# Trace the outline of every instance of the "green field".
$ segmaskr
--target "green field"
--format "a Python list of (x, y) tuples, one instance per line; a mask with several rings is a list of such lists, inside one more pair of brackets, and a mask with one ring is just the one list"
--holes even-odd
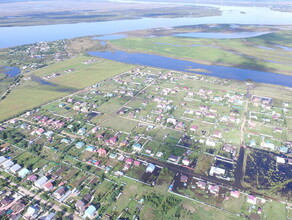
[(286, 209), (285, 205), (278, 202), (270, 202), (266, 204), (265, 205), (263, 210), (265, 215), (264, 219), (272, 219), (283, 220), (287, 219), (287, 216)]
[[(210, 65), (222, 65), (235, 67), (255, 69), (257, 70), (277, 72), (278, 73), (292, 75), (292, 68), (289, 64), (292, 60), (291, 58), (292, 52), (284, 50), (274, 45), (284, 45), (288, 47), (292, 45), (292, 31), (286, 31), (284, 32), (280, 32), (268, 34), (257, 37), (241, 39), (209, 39), (197, 38), (175, 37), (170, 36), (149, 38), (128, 38), (115, 40), (111, 41), (111, 44), (119, 49), (123, 49), (133, 51), (156, 54), (176, 58), (188, 60)], [(258, 47), (267, 47), (273, 49), (261, 48)]]
[(81, 56), (64, 61), (60, 62), (38, 70), (30, 74), (39, 77), (49, 75), (55, 72), (62, 72), (67, 69), (75, 69), (75, 71), (60, 76), (50, 80), (53, 85), (44, 85), (32, 80), (23, 81), (19, 86), (12, 90), (10, 94), (5, 99), (0, 101), (0, 120), (4, 120), (26, 110), (31, 109), (56, 99), (77, 91), (82, 88), (89, 86), (106, 79), (129, 70), (134, 66), (107, 60), (99, 60), (95, 63), (87, 65), (80, 63), (93, 58), (91, 57)]

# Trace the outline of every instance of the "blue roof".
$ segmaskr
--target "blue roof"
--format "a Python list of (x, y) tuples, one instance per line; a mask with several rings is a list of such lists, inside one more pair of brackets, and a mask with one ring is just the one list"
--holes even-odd
[(30, 172), (28, 169), (24, 168), (22, 169), (18, 172), (19, 176), (24, 177)]
[(279, 146), (279, 151), (286, 153), (287, 153), (289, 148), (285, 146), (281, 146), (280, 148)]
[(142, 147), (141, 144), (137, 143), (136, 142), (133, 146), (133, 147), (140, 148)]
[(91, 150), (89, 149), (93, 150), (96, 148), (92, 146), (88, 146), (87, 145), (86, 150)]
[(83, 142), (78, 142), (77, 141), (76, 146), (81, 148), (82, 147), (86, 144)]
[(91, 205), (86, 209), (85, 214), (88, 215), (92, 215), (96, 212), (96, 208), (92, 205)]

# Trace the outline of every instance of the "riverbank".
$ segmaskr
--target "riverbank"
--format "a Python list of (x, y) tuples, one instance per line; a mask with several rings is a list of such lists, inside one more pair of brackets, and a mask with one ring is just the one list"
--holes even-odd
[[(262, 36), (250, 37), (248, 32), (237, 31), (229, 32), (216, 31), (206, 33), (204, 32), (196, 32), (199, 27), (196, 27), (194, 33), (202, 37), (201, 38), (193, 37), (179, 37), (171, 36), (149, 37), (131, 37), (131, 32), (128, 38), (113, 40), (109, 42), (113, 49), (126, 51), (130, 53), (144, 53), (163, 56), (178, 59), (209, 65), (216, 65), (270, 72), (287, 75), (292, 75), (292, 54), (289, 48), (292, 47), (292, 31), (280, 31), (274, 28), (275, 33), (263, 32), (250, 32), (251, 36), (261, 34)], [(168, 31), (169, 32), (176, 33), (175, 29)], [(223, 35), (222, 39), (216, 39)], [(285, 48), (280, 47), (285, 44)], [(209, 36), (204, 38), (204, 35)], [(265, 30), (270, 30), (266, 28)]]

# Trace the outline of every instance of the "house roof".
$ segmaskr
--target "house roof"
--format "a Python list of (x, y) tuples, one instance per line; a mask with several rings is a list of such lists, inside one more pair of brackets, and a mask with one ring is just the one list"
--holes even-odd
[(13, 172), (16, 172), (22, 168), (19, 164), (14, 164), (16, 165), (14, 165), (9, 169)]
[(84, 209), (85, 208), (85, 204), (82, 200), (78, 200), (75, 204), (76, 207), (80, 209)]
[(25, 177), (30, 171), (26, 168), (21, 169), (18, 173), (18, 175), (21, 177)]
[(96, 212), (96, 208), (92, 205), (91, 205), (85, 210), (85, 214), (89, 216), (94, 214)]
[(66, 190), (67, 189), (63, 186), (60, 187), (53, 193), (61, 195), (65, 194)]
[(47, 189), (51, 189), (53, 186), (52, 182), (49, 181), (47, 182), (42, 186)]

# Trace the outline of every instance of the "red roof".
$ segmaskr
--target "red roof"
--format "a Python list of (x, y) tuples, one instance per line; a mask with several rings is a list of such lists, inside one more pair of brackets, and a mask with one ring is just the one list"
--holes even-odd
[(105, 156), (107, 153), (106, 149), (101, 148), (97, 151), (99, 155), (100, 156)]
[(134, 161), (132, 158), (128, 158), (124, 161), (128, 164), (132, 164)]
[(53, 188), (53, 184), (49, 181), (50, 182), (46, 182), (43, 187), (48, 190), (52, 189)]
[(134, 165), (136, 166), (140, 166), (140, 163), (142, 163), (138, 161), (134, 161)]

